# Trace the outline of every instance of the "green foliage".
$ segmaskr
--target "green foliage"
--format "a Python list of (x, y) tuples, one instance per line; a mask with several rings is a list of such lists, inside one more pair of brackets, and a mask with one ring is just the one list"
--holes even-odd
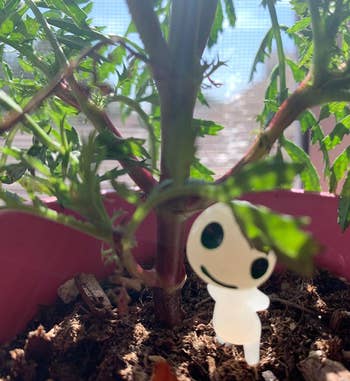
[(304, 189), (308, 191), (321, 191), (320, 180), (319, 176), (314, 166), (311, 161), (309, 156), (306, 154), (304, 150), (291, 141), (284, 138), (281, 141), (283, 147), (292, 161), (303, 164), (304, 168), (300, 173), (300, 177), (303, 183)]
[[(193, 106), (196, 101), (209, 105), (201, 90), (202, 78), (217, 69), (223, 62), (209, 63), (201, 61), (202, 49), (215, 46), (226, 25), (234, 27), (236, 20), (233, 0), (219, 0), (211, 20), (210, 7), (214, 2), (193, 2), (202, 15), (191, 15), (188, 9), (179, 35), (186, 34), (186, 41), (178, 41), (171, 36), (170, 25), (176, 24), (172, 6), (176, 3), (179, 12), (184, 9), (186, 2), (160, 0), (140, 3), (147, 11), (147, 4), (152, 4), (155, 18), (144, 23), (140, 38), (134, 38), (141, 24), (134, 15), (124, 37), (107, 35), (104, 28), (93, 27), (89, 14), (94, 5), (91, 1), (47, 0), (1, 0), (0, 5), (0, 110), (4, 141), (0, 158), (0, 180), (2, 184), (20, 183), (31, 204), (1, 189), (0, 197), (8, 206), (43, 216), (87, 232), (113, 245), (115, 228), (103, 205), (101, 194), (101, 182), (107, 182), (124, 198), (138, 206), (126, 230), (125, 241), (132, 246), (134, 230), (151, 209), (178, 207), (185, 217), (190, 212), (183, 206), (191, 199), (200, 208), (214, 201), (228, 202), (246, 192), (291, 187), (296, 176), (300, 176), (306, 190), (320, 191), (320, 178), (305, 151), (282, 136), (282, 128), (277, 135), (278, 155), (255, 163), (248, 162), (223, 181), (214, 182), (215, 175), (195, 154), (196, 139), (219, 135), (223, 127), (214, 121), (193, 118)], [(251, 69), (251, 80), (259, 64), (265, 62), (276, 47), (278, 61), (271, 73), (265, 94), (263, 111), (257, 117), (261, 127), (260, 136), (277, 128), (274, 117), (285, 107), (290, 91), (287, 86), (288, 69), (296, 84), (312, 89), (316, 99), (308, 102), (298, 115), (289, 110), (292, 119), (298, 119), (303, 133), (310, 131), (312, 143), (318, 145), (324, 160), (324, 176), (329, 179), (332, 192), (344, 180), (339, 209), (339, 221), (343, 229), (348, 226), (350, 209), (349, 148), (345, 148), (332, 164), (330, 154), (349, 133), (350, 70), (348, 66), (350, 38), (348, 25), (350, 16), (349, 1), (290, 0), (298, 19), (293, 26), (287, 27), (279, 24), (275, 0), (261, 2), (270, 12), (271, 26), (262, 40)], [(234, 211), (249, 239), (260, 248), (275, 250), (282, 260), (294, 269), (309, 271), (312, 257), (318, 247), (303, 230), (304, 220), (294, 219), (240, 202), (234, 202)], [(141, 127), (147, 130), (147, 141), (135, 137), (123, 138), (108, 111), (116, 107), (124, 122), (132, 113), (136, 113)], [(55, 196), (64, 207), (74, 210), (85, 218), (84, 222), (49, 212), (39, 198), (43, 195)], [(145, 192), (146, 201), (142, 202), (134, 190), (124, 185), (121, 177), (127, 173)], [(298, 49), (299, 58), (285, 56), (282, 35), (292, 38)], [(95, 131), (87, 138), (82, 137), (76, 126), (85, 118)], [(16, 147), (16, 135), (30, 134), (32, 142), (28, 148)], [(322, 129), (322, 121), (330, 116), (335, 121), (333, 131), (326, 136)], [(319, 117), (315, 117), (306, 107), (322, 104)], [(157, 40), (164, 48), (160, 55), (148, 45)], [(271, 149), (270, 142), (261, 138), (259, 149), (266, 144), (265, 154)], [(152, 25), (152, 38), (147, 41), (148, 25)], [(113, 162), (112, 169), (104, 170), (106, 162)], [(184, 49), (191, 54), (180, 55)], [(287, 155), (291, 162), (282, 161)]]
[[(318, 253), (320, 248), (313, 240), (309, 233), (300, 229), (308, 224), (307, 219), (293, 218), (291, 216), (279, 214), (273, 212), (267, 208), (259, 206), (255, 206), (245, 201), (236, 201), (231, 204), (233, 212), (239, 223), (245, 235), (250, 242), (252, 246), (267, 253), (272, 250), (276, 253), (280, 261), (290, 268), (306, 275), (311, 275), (313, 269), (312, 256)], [(289, 234), (285, 234), (286, 230)]]
[(282, 161), (277, 157), (273, 157), (262, 161), (246, 165), (236, 176), (227, 178), (226, 180), (219, 184), (201, 181), (194, 179), (189, 180), (187, 184), (181, 185), (177, 185), (171, 182), (159, 186), (154, 189), (145, 202), (139, 204), (126, 229), (124, 242), (126, 247), (132, 247), (134, 243), (134, 234), (137, 228), (147, 215), (153, 210), (160, 207), (170, 201), (176, 200), (180, 197), (199, 197), (212, 202), (230, 202), (246, 193), (253, 191), (264, 191), (279, 188), (290, 189), (294, 180), (296, 175), (302, 171), (303, 167), (300, 163), (287, 163)]

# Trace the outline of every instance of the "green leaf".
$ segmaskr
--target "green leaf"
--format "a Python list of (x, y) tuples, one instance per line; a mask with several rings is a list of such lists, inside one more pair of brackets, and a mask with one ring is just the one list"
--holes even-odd
[(294, 80), (299, 83), (303, 81), (305, 77), (306, 73), (304, 72), (306, 71), (301, 68), (300, 68), (298, 64), (292, 60), (286, 57), (285, 60), (292, 72)]
[(85, 36), (93, 40), (98, 40), (105, 39), (105, 36), (98, 32), (89, 28), (81, 28), (73, 22), (68, 20), (64, 20), (50, 17), (51, 18), (47, 18), (47, 22), (52, 25), (57, 27), (63, 30), (74, 34), (81, 37)]
[(312, 275), (313, 263), (312, 257), (320, 251), (320, 245), (316, 243), (310, 234), (301, 229), (308, 224), (308, 219), (304, 218), (295, 218), (291, 216), (276, 213), (267, 208), (259, 206), (255, 206), (245, 201), (234, 201), (231, 205), (235, 216), (241, 227), (243, 232), (252, 245), (259, 250), (266, 252), (273, 250), (281, 262), (285, 264), (289, 268), (305, 275)]
[(300, 127), (301, 125), (301, 131), (304, 133), (309, 130), (311, 130), (311, 143), (314, 144), (318, 143), (320, 147), (320, 151), (321, 151), (325, 167), (324, 170), (324, 176), (328, 176), (329, 171), (330, 167), (330, 161), (327, 148), (326, 147), (323, 140), (324, 136), (322, 129), (319, 124), (314, 115), (311, 111), (307, 110), (302, 113), (299, 117)]
[(13, 79), (13, 73), (10, 67), (7, 63), (8, 62), (3, 61), (2, 64), (2, 68), (5, 75), (5, 77), (8, 81), (12, 81)]
[(291, 189), (295, 176), (301, 172), (304, 168), (304, 164), (298, 163), (287, 163), (272, 157), (258, 162), (247, 165), (234, 176), (235, 187), (239, 187), (241, 194), (248, 192), (253, 192), (276, 189), (278, 188)]
[(27, 33), (32, 36), (36, 37), (39, 30), (40, 30), (40, 26), (38, 22), (34, 19), (28, 16), (25, 20), (24, 23), (26, 30)]
[(308, 191), (321, 191), (320, 179), (316, 169), (312, 163), (310, 158), (303, 149), (299, 147), (291, 141), (284, 138), (281, 141), (283, 147), (288, 154), (292, 161), (296, 163), (300, 163), (304, 165), (304, 169), (301, 171), (300, 176), (304, 186), (304, 189)]
[(191, 166), (190, 171), (190, 177), (194, 179), (202, 180), (208, 182), (210, 182), (214, 180), (212, 175), (216, 174), (204, 165), (202, 164), (198, 158), (195, 158), (194, 161)]
[(298, 119), (300, 123), (302, 132), (304, 133), (308, 130), (315, 126), (317, 123), (317, 121), (315, 117), (311, 111), (307, 110), (308, 111), (305, 111), (300, 115)]
[(217, 6), (215, 18), (211, 29), (208, 41), (208, 47), (210, 48), (217, 42), (219, 34), (223, 31), (223, 24), (224, 18), (222, 6), (221, 1), (219, 1)]
[(96, 138), (96, 144), (99, 151), (102, 156), (103, 154), (103, 160), (124, 159), (130, 159), (130, 156), (140, 157), (141, 158), (148, 157), (147, 151), (143, 148), (144, 140), (135, 138), (121, 139), (118, 138), (109, 131), (102, 131)]
[(132, 190), (127, 186), (123, 183), (120, 183), (112, 179), (111, 183), (113, 187), (116, 191), (118, 195), (128, 202), (133, 205), (137, 205), (140, 204), (140, 193), (136, 192)]
[(41, 162), (42, 161), (32, 156), (22, 153), (22, 161), (23, 161), (30, 167), (38, 171), (42, 174), (46, 176), (50, 176), (52, 174), (51, 173), (48, 167)]
[(315, 122), (317, 123), (312, 127), (311, 132), (311, 140), (312, 144), (314, 144), (318, 143), (323, 156), (323, 160), (325, 167), (324, 172), (325, 176), (328, 176), (330, 169), (330, 160), (329, 156), (328, 151), (324, 143), (324, 134), (322, 129), (319, 124), (319, 123)]
[(232, 0), (224, 0), (225, 12), (225, 16), (227, 17), (230, 26), (234, 26), (236, 22), (236, 16), (234, 4)]
[(79, 25), (85, 25), (85, 21), (87, 17), (86, 13), (74, 2), (70, 0), (65, 0), (59, 1), (61, 0), (55, 0), (55, 2), (56, 6), (58, 2), (62, 3), (62, 7), (64, 5), (63, 11), (64, 9), (68, 15), (71, 16), (74, 21)]
[(105, 172), (104, 174), (98, 176), (99, 182), (101, 182), (109, 180), (114, 180), (120, 176), (127, 174), (127, 170), (126, 169), (122, 169), (114, 168), (110, 170)]
[(270, 56), (272, 48), (272, 43), (274, 36), (274, 32), (272, 26), (267, 32), (264, 37), (257, 52), (254, 60), (252, 66), (250, 74), (249, 81), (251, 81), (252, 80), (257, 69), (257, 65), (264, 62), (266, 58)]
[(329, 107), (329, 104), (326, 104), (321, 107), (319, 117), (319, 121), (321, 121), (327, 118), (331, 115)]
[(312, 59), (314, 51), (314, 47), (312, 43), (310, 43), (300, 59), (299, 64), (300, 67), (307, 66), (312, 62)]
[(331, 150), (332, 149), (342, 142), (344, 136), (349, 134), (350, 132), (350, 115), (345, 116), (340, 122), (337, 123), (331, 133), (325, 137), (323, 141), (327, 150)]
[(305, 29), (310, 26), (311, 21), (311, 17), (303, 17), (295, 22), (294, 25), (287, 30), (287, 33), (291, 34), (299, 32)]
[(22, 163), (13, 163), (0, 168), (0, 173), (4, 172), (4, 173), (0, 175), (0, 181), (3, 183), (7, 184), (11, 184), (17, 181), (23, 176), (27, 169), (27, 166)]
[(331, 174), (330, 179), (330, 192), (335, 192), (338, 184), (340, 180), (344, 177), (345, 173), (349, 170), (350, 166), (350, 147), (347, 147), (342, 153), (338, 155), (334, 161), (333, 165), (330, 170)]
[(14, 25), (13, 21), (10, 19), (6, 19), (0, 26), (0, 35), (6, 37), (13, 31)]
[(347, 174), (340, 196), (339, 200), (338, 213), (338, 222), (340, 226), (343, 231), (349, 226), (350, 222), (350, 170)]
[(199, 90), (197, 96), (198, 101), (203, 105), (207, 106), (208, 108), (209, 106), (209, 104), (201, 90)]
[(341, 119), (345, 118), (349, 113), (349, 111), (348, 102), (331, 102), (327, 104), (328, 108), (330, 114), (334, 115), (337, 121), (341, 121)]
[(23, 70), (24, 71), (29, 73), (33, 73), (34, 69), (32, 65), (27, 61), (21, 58), (20, 59), (19, 57), (18, 62), (20, 66)]
[(209, 135), (213, 136), (217, 135), (219, 131), (221, 131), (224, 127), (218, 124), (213, 121), (207, 120), (197, 119), (193, 119), (193, 120), (192, 124), (195, 129), (197, 132), (197, 136), (202, 137), (206, 137), (204, 136)]

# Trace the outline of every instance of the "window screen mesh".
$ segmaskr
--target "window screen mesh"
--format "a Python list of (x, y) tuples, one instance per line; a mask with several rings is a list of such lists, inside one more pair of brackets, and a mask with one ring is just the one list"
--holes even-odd
[[(212, 76), (212, 80), (217, 83), (223, 83), (221, 87), (207, 89), (205, 94), (214, 100), (221, 101), (228, 101), (236, 94), (248, 86), (250, 71), (257, 50), (265, 34), (271, 26), (268, 11), (260, 5), (261, 0), (234, 0), (237, 17), (236, 27), (233, 29), (227, 27), (221, 36), (218, 45), (205, 52), (205, 59), (210, 62), (218, 58), (226, 62), (226, 66), (221, 68)], [(125, 32), (130, 21), (130, 17), (124, 0), (95, 0), (92, 15), (95, 25), (105, 26), (108, 33), (121, 34)], [(293, 24), (295, 16), (287, 0), (282, 0), (277, 2), (277, 9), (280, 24), (289, 26)], [(285, 37), (284, 40), (287, 54), (293, 54), (293, 47), (292, 42)], [(261, 65), (255, 75), (255, 80), (260, 80), (264, 77), (265, 73), (264, 67)]]

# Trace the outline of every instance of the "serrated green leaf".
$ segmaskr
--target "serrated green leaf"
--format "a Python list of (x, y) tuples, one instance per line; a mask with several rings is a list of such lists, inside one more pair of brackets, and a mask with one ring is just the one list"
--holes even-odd
[(216, 174), (204, 165), (202, 164), (198, 158), (195, 158), (191, 166), (190, 171), (190, 176), (192, 179), (196, 179), (201, 180), (208, 182), (212, 182), (214, 180), (212, 175)]
[(345, 173), (350, 170), (350, 147), (347, 147), (342, 153), (338, 155), (334, 161), (330, 171), (331, 172), (330, 181), (330, 192), (335, 192), (338, 184), (340, 180), (344, 177)]
[[(67, 14), (79, 25), (85, 25), (85, 21), (87, 17), (86, 13), (74, 2), (70, 0), (62, 0), (62, 4), (63, 5), (64, 3), (64, 9)], [(57, 0), (55, 0), (56, 5), (57, 3)], [(58, 0), (60, 3), (61, 1), (59, 0)]]
[(337, 123), (331, 133), (325, 137), (323, 141), (327, 150), (331, 150), (332, 149), (342, 142), (344, 136), (350, 133), (350, 115), (347, 115), (347, 116)]
[(257, 69), (257, 65), (264, 62), (266, 58), (270, 55), (272, 47), (272, 43), (274, 35), (273, 28), (270, 28), (265, 35), (261, 43), (254, 59), (250, 73), (249, 80), (250, 81), (252, 80)]
[(114, 63), (112, 62), (105, 62), (101, 65), (100, 65), (97, 72), (99, 81), (103, 82), (110, 77), (110, 75), (116, 71), (116, 67)]
[(305, 71), (301, 68), (300, 68), (298, 64), (292, 60), (286, 57), (285, 60), (287, 64), (290, 68), (292, 72), (294, 80), (298, 83), (303, 81), (305, 77)]
[(5, 77), (8, 81), (12, 81), (13, 79), (13, 73), (10, 67), (7, 62), (3, 61), (2, 64), (2, 68), (5, 75)]
[(212, 26), (211, 29), (208, 41), (208, 45), (209, 49), (211, 47), (217, 42), (219, 34), (223, 31), (223, 24), (224, 18), (222, 6), (221, 1), (219, 1), (216, 9), (216, 13), (214, 21)]
[(316, 243), (310, 234), (301, 229), (309, 222), (306, 218), (295, 218), (291, 216), (276, 213), (267, 208), (259, 206), (255, 206), (245, 201), (234, 201), (232, 204), (233, 212), (242, 229), (243, 232), (252, 245), (259, 250), (267, 252), (273, 250), (281, 262), (285, 263), (289, 268), (305, 275), (311, 275), (313, 268), (313, 256), (320, 251), (320, 245)]
[(29, 73), (33, 73), (34, 69), (32, 65), (33, 64), (31, 64), (25, 60), (21, 58), (20, 59), (19, 57), (18, 62), (20, 66), (23, 70), (24, 71)]
[(206, 137), (204, 136), (209, 135), (213, 136), (217, 135), (219, 131), (221, 131), (224, 127), (220, 125), (213, 121), (207, 120), (197, 119), (193, 119), (193, 120), (192, 124), (195, 129), (197, 132), (197, 136), (202, 137)]
[(236, 16), (234, 4), (232, 0), (224, 0), (225, 12), (225, 16), (227, 17), (230, 26), (234, 26), (236, 22)]
[(207, 106), (208, 108), (209, 106), (209, 104), (201, 90), (199, 90), (197, 96), (198, 101), (203, 105)]
[(13, 31), (14, 25), (13, 21), (10, 19), (6, 19), (5, 21), (1, 23), (0, 28), (0, 35), (4, 37), (8, 37), (11, 32)]
[(329, 117), (331, 113), (330, 114), (329, 104), (326, 104), (321, 107), (319, 117), (319, 121), (321, 121)]
[(329, 112), (334, 115), (337, 121), (339, 121), (343, 118), (347, 116), (349, 113), (348, 102), (331, 102), (327, 104), (328, 106)]
[(307, 110), (308, 111), (305, 111), (300, 115), (298, 119), (300, 123), (302, 132), (304, 133), (308, 130), (313, 128), (317, 123), (317, 121), (315, 117), (311, 111)]
[(11, 184), (17, 181), (23, 176), (27, 169), (27, 166), (22, 163), (12, 163), (0, 168), (0, 173), (1, 173), (0, 177), (0, 181), (5, 184)]
[(325, 167), (324, 171), (324, 175), (327, 177), (329, 175), (330, 169), (330, 160), (328, 151), (324, 143), (324, 134), (322, 129), (319, 124), (319, 123), (315, 122), (317, 123), (312, 127), (311, 132), (311, 140), (312, 144), (314, 144), (318, 143), (319, 145), (320, 150), (322, 153), (323, 160)]
[[(235, 188), (235, 193), (239, 188), (240, 193), (253, 192), (276, 189), (278, 188), (291, 189), (295, 176), (301, 172), (304, 168), (304, 165), (300, 163), (287, 163), (273, 157), (254, 163), (248, 164), (240, 171), (235, 175), (232, 181), (228, 180), (227, 183), (227, 187), (234, 186)], [(237, 193), (232, 196), (237, 198)]]
[(61, 192), (55, 192), (54, 190), (56, 183), (54, 186), (49, 180), (34, 176), (24, 176), (19, 180), (19, 184), (26, 190), (28, 194), (44, 194), (48, 196), (55, 196), (61, 205), (66, 205), (62, 201)]
[(24, 23), (26, 30), (27, 33), (32, 36), (36, 36), (40, 28), (40, 26), (38, 22), (34, 19), (28, 16), (27, 17), (24, 22)]
[(342, 188), (339, 200), (338, 211), (338, 222), (340, 226), (343, 231), (349, 226), (350, 222), (350, 170), (347, 174), (345, 181)]
[(127, 186), (124, 183), (120, 183), (112, 179), (111, 183), (113, 187), (116, 191), (118, 195), (128, 202), (133, 205), (137, 205), (140, 204), (140, 195), (139, 193), (132, 190)]
[(305, 29), (310, 26), (311, 21), (311, 17), (303, 17), (295, 22), (292, 27), (290, 27), (287, 31), (288, 34), (296, 33)]
[(96, 40), (105, 39), (105, 38), (101, 33), (96, 31), (89, 28), (81, 28), (70, 20), (65, 20), (49, 17), (48, 16), (47, 21), (48, 23), (59, 28), (63, 30), (74, 34), (81, 37), (84, 36), (89, 38), (93, 40)]
[(110, 170), (105, 172), (104, 174), (98, 176), (99, 183), (100, 182), (106, 181), (109, 180), (114, 180), (118, 178), (120, 176), (127, 174), (127, 170), (126, 169), (122, 169), (114, 168)]
[(22, 153), (21, 158), (29, 167), (38, 171), (45, 176), (49, 176), (52, 174), (51, 173), (48, 167), (41, 162), (42, 161), (34, 157), (24, 153)]
[(143, 146), (146, 140), (142, 139), (133, 138), (123, 139), (119, 139), (109, 131), (102, 131), (96, 138), (96, 146), (100, 151), (103, 156), (103, 160), (122, 159), (130, 159), (130, 156), (139, 157), (144, 158), (149, 156)]
[(284, 138), (281, 141), (283, 147), (293, 162), (300, 163), (304, 165), (304, 169), (300, 173), (300, 177), (303, 183), (305, 190), (310, 191), (321, 191), (320, 179), (316, 169), (312, 163), (310, 158), (303, 149), (299, 147), (291, 141)]
[(300, 59), (299, 64), (300, 67), (307, 66), (309, 65), (312, 60), (314, 49), (313, 45), (311, 42), (305, 51)]

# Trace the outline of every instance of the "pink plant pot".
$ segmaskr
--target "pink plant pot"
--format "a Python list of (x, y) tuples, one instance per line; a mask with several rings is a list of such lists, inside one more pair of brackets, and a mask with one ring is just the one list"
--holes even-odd
[[(57, 296), (57, 290), (60, 285), (69, 279), (82, 272), (95, 274), (99, 278), (107, 277), (113, 270), (113, 266), (105, 266), (101, 257), (101, 242), (89, 236), (64, 226), (41, 218), (26, 214), (12, 211), (5, 211), (0, 213), (1, 248), (0, 253), (0, 342), (9, 340), (22, 331), (38, 310), (38, 306), (52, 304)], [(137, 234), (138, 245), (134, 251), (134, 255), (139, 263), (144, 264), (151, 261), (155, 252), (155, 218), (151, 214), (142, 224)], [(105, 207), (111, 215), (116, 210), (123, 209), (129, 216), (135, 208), (114, 194), (110, 193), (105, 196)], [(63, 211), (55, 201), (48, 201), (48, 206), (53, 209)]]
[[(0, 342), (5, 342), (19, 333), (36, 313), (39, 305), (52, 304), (57, 296), (57, 288), (67, 280), (82, 272), (91, 273), (102, 279), (113, 271), (112, 266), (105, 266), (101, 258), (101, 242), (69, 228), (43, 219), (22, 213), (4, 210), (0, 215), (1, 246), (0, 257), (0, 304), (1, 308), (0, 325)], [(245, 199), (254, 203), (264, 205), (274, 210), (296, 216), (310, 216), (312, 222), (307, 228), (324, 247), (324, 251), (316, 259), (317, 265), (327, 269), (335, 274), (350, 280), (350, 257), (347, 253), (350, 242), (350, 229), (343, 233), (337, 223), (337, 197), (329, 194), (317, 194), (292, 191), (274, 191), (245, 195)], [(141, 264), (152, 262), (156, 249), (156, 233), (155, 218), (152, 213), (142, 224), (136, 235), (138, 245), (134, 251), (135, 258)], [(129, 216), (135, 208), (113, 193), (105, 194), (105, 204), (109, 213), (122, 208)], [(63, 210), (53, 201), (49, 201), (48, 206), (56, 210)]]

